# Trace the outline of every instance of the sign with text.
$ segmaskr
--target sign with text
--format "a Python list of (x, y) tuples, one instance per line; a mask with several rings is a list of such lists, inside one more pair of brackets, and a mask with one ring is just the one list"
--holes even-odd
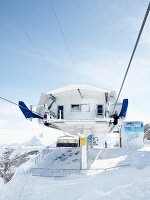
[(127, 140), (128, 144), (131, 145), (141, 145), (143, 144), (144, 128), (143, 122), (139, 121), (127, 121), (129, 122), (124, 122), (124, 130)]
[(82, 137), (81, 139), (80, 137), (80, 145), (86, 145), (87, 141), (87, 138), (86, 137)]

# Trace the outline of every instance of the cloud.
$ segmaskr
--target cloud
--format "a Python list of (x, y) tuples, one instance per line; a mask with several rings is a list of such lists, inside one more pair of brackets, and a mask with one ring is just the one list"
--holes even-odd
[[(48, 69), (51, 65), (51, 68), (54, 67), (53, 69), (54, 71), (56, 64), (58, 68), (60, 65), (62, 68), (62, 65), (64, 69), (72, 69), (72, 65), (70, 59), (64, 59), (63, 55), (57, 55), (52, 52), (51, 49), (45, 49), (40, 52), (41, 54), (41, 55), (38, 53), (33, 51), (29, 48), (30, 49), (25, 49), (21, 47), (15, 46), (13, 46), (9, 44), (6, 45), (2, 44), (3, 46), (3, 48), (16, 53), (19, 54), (19, 55), (29, 59), (30, 63), (31, 61), (31, 60), (39, 63), (45, 67), (45, 69)], [(52, 53), (49, 53), (50, 52)]]
[(42, 133), (46, 134), (50, 137), (49, 138), (50, 141), (47, 141), (47, 145), (51, 143), (51, 139), (56, 138), (61, 134), (63, 133), (58, 130), (49, 128), (44, 126), (45, 125), (40, 125), (36, 122), (34, 121), (32, 122), (25, 120), (20, 124), (20, 127), (14, 126), (8, 127), (10, 126), (0, 127), (0, 138), (1, 138), (0, 142), (1, 144), (8, 143), (21, 143), (26, 141), (30, 139), (34, 136), (38, 135)]
[(15, 105), (11, 104), (7, 102), (3, 102), (1, 99), (0, 103), (1, 107), (0, 105), (0, 111), (1, 117), (10, 116), (16, 117), (21, 116), (21, 113), (19, 107), (18, 107)]
[(130, 108), (127, 113), (126, 120), (127, 121), (143, 121), (144, 123), (145, 124), (149, 122), (150, 122), (150, 115), (145, 113), (143, 110), (143, 112), (139, 110), (135, 109), (131, 107)]
[[(149, 92), (150, 84), (150, 80), (149, 76), (150, 72), (150, 61), (149, 57), (150, 51), (150, 45), (148, 48), (143, 45), (141, 45), (137, 51), (131, 65), (120, 97), (123, 98), (128, 98), (129, 100), (128, 118), (134, 120), (142, 120), (146, 122), (150, 121), (150, 112), (148, 108), (150, 107), (150, 96)], [(112, 52), (109, 49), (109, 54), (107, 51), (106, 54), (107, 56), (103, 55), (101, 59), (97, 57), (92, 58), (89, 54), (90, 60), (89, 62), (81, 64), (83, 66), (80, 70), (81, 77), (88, 82), (93, 83), (97, 83), (97, 86), (119, 91), (129, 60), (130, 55), (127, 55), (127, 52)], [(145, 47), (147, 53), (145, 55)], [(117, 57), (116, 54), (117, 53)]]
[(0, 128), (3, 127), (5, 127), (8, 123), (8, 121), (3, 119), (0, 119)]

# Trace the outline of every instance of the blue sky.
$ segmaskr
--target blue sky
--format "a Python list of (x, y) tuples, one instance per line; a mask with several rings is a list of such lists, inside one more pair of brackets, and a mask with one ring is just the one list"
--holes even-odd
[[(12, 0), (0, 1), (0, 53), (1, 57), (0, 62), (0, 67), (1, 71), (0, 76), (0, 95), (13, 101), (17, 102), (21, 100), (25, 101), (28, 105), (33, 104), (37, 104), (41, 92), (69, 84), (78, 83), (78, 78), (67, 51), (55, 17), (48, 0)], [(85, 83), (104, 88), (112, 89), (118, 91), (125, 72), (140, 27), (148, 5), (148, 0), (57, 0), (53, 1), (53, 5), (57, 14), (76, 66), (81, 83)], [(127, 117), (128, 120), (140, 120), (146, 122), (150, 121), (150, 112), (148, 108), (150, 107), (150, 98), (149, 89), (150, 81), (149, 77), (150, 69), (150, 16), (147, 22), (129, 73), (121, 95), (122, 98), (129, 98), (129, 109)], [(39, 131), (39, 127), (36, 128), (25, 120), (16, 106), (12, 106), (5, 102), (0, 101), (0, 132), (2, 136), (4, 132), (6, 138), (11, 139), (13, 134), (23, 132), (27, 128), (29, 135)], [(31, 39), (32, 43), (28, 38), (27, 33)]]

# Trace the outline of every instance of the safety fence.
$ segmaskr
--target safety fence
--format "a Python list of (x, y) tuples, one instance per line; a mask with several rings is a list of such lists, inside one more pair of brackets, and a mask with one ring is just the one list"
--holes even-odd
[(114, 170), (120, 168), (124, 168), (131, 167), (131, 165), (129, 164), (124, 164), (126, 165), (121, 165), (113, 167), (107, 168), (90, 169), (81, 169), (83, 170), (79, 169), (55, 169), (39, 168), (32, 168), (30, 169), (30, 173), (32, 176), (49, 177), (64, 177), (72, 175), (92, 175), (107, 171), (112, 170)]
[(48, 146), (44, 149), (44, 150), (39, 153), (35, 159), (35, 165), (39, 164), (41, 161), (42, 160), (46, 157), (46, 155), (50, 154), (55, 148), (56, 147)]
[(41, 164), (39, 163), (47, 158), (47, 156), (51, 155), (57, 158), (59, 156), (64, 153), (68, 151), (77, 150), (81, 151), (80, 150), (80, 148), (78, 147), (61, 147), (47, 146), (44, 150), (39, 153), (35, 159), (35, 165)]
[[(69, 149), (74, 151), (75, 150), (79, 150), (80, 152), (80, 147), (57, 147), (53, 145), (49, 145), (51, 146), (48, 146), (44, 149), (36, 156), (35, 161), (35, 165), (39, 165), (41, 161), (45, 160), (47, 157), (47, 156), (51, 154), (52, 155), (53, 153), (56, 157), (57, 156), (61, 155), (61, 153), (66, 153), (64, 152), (69, 150)], [(94, 158), (93, 159), (92, 150), (89, 146), (87, 153), (88, 168), (89, 167), (90, 167), (92, 163)], [(114, 148), (114, 144), (109, 143), (108, 146), (108, 148), (104, 148), (103, 146), (102, 150), (104, 150), (108, 149), (112, 147)]]

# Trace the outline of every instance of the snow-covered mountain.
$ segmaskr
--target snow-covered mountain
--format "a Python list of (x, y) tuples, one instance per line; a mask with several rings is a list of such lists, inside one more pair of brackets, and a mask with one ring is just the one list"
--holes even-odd
[(3, 180), (5, 183), (9, 182), (15, 173), (18, 167), (32, 158), (34, 159), (37, 155), (40, 152), (44, 149), (47, 144), (52, 145), (52, 144), (55, 145), (56, 141), (58, 136), (53, 137), (52, 138), (50, 134), (42, 134), (35, 136), (28, 141), (25, 142), (21, 144), (8, 144), (10, 145), (5, 144), (0, 146), (0, 176)]

